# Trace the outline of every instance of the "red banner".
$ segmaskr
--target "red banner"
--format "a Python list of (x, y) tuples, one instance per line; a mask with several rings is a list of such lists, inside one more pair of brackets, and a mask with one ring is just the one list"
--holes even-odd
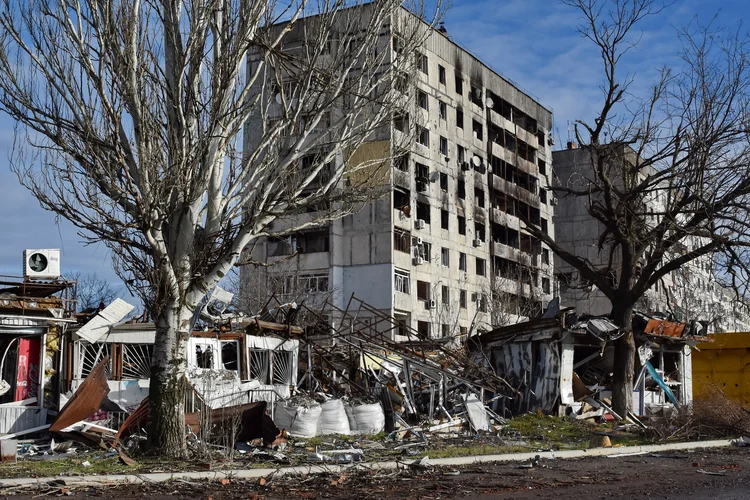
[(41, 337), (23, 338), (19, 340), (18, 352), (17, 375), (15, 395), (15, 401), (21, 401), (29, 398), (38, 397), (41, 365), (40, 361), (41, 353)]

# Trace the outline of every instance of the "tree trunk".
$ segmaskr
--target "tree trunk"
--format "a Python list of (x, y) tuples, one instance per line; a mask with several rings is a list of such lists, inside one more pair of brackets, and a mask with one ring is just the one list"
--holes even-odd
[(184, 457), (186, 453), (184, 414), (184, 407), (186, 384), (186, 366), (187, 342), (190, 336), (190, 327), (192, 312), (185, 304), (173, 303), (164, 308), (156, 323), (156, 334), (152, 362), (149, 396), (149, 425), (148, 430), (149, 448), (157, 454), (174, 457)]
[(612, 408), (620, 417), (625, 418), (627, 414), (632, 408), (633, 384), (636, 348), (632, 328), (632, 321), (633, 305), (622, 305), (613, 307), (612, 315), (613, 321), (626, 333), (615, 341), (615, 347), (612, 392)]

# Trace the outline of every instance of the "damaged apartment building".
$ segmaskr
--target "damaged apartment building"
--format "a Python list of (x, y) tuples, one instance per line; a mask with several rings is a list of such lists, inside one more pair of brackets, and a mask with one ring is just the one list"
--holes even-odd
[[(455, 42), (443, 30), (424, 26), (429, 32), (416, 56), (415, 76), (405, 88), (394, 84), (392, 92), (403, 92), (407, 106), (395, 116), (389, 131), (377, 139), (391, 151), (388, 194), (343, 219), (283, 237), (263, 239), (243, 256), (247, 260), (278, 265), (243, 268), (243, 288), (260, 294), (273, 292), (284, 301), (324, 297), (341, 310), (353, 295), (430, 339), (471, 335), (500, 324), (509, 324), (540, 313), (552, 296), (553, 263), (551, 251), (539, 240), (524, 231), (521, 218), (526, 218), (554, 237), (553, 199), (547, 190), (552, 176), (552, 112)], [(395, 22), (383, 26), (384, 49), (393, 54), (401, 49)], [(252, 144), (262, 125), (251, 121), (247, 126), (246, 143)], [(413, 16), (402, 7), (393, 16)]]
[[(648, 291), (636, 308), (644, 313), (669, 315), (678, 322), (697, 320), (708, 324), (708, 332), (721, 331), (747, 331), (750, 327), (750, 316), (747, 305), (737, 301), (730, 290), (721, 286), (714, 277), (713, 261), (709, 254), (695, 259), (681, 268), (666, 275)], [(558, 232), (556, 240), (566, 250), (595, 264), (601, 269), (617, 269), (619, 254), (615, 254), (614, 261), (610, 262), (608, 251), (599, 251), (598, 244), (604, 228), (589, 212), (590, 196), (560, 196), (554, 215), (554, 222)], [(595, 316), (608, 314), (612, 308), (609, 299), (595, 287), (581, 281), (576, 270), (560, 258), (556, 257), (556, 271), (559, 275), (560, 295), (564, 305), (573, 306), (579, 314), (587, 314)], [(591, 179), (595, 179), (590, 150), (569, 142), (565, 150), (554, 151), (555, 176), (560, 185), (583, 191), (591, 188)], [(669, 188), (665, 188), (644, 199), (646, 210), (653, 214), (663, 213)], [(635, 151), (628, 146), (622, 146), (628, 149), (624, 152), (625, 161), (635, 161)], [(688, 252), (687, 245), (699, 245), (697, 241), (686, 240), (680, 252)]]

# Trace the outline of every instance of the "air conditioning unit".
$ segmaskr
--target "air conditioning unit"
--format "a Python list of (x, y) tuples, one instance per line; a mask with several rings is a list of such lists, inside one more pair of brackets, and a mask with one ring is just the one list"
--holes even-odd
[(469, 162), (465, 161), (461, 163), (461, 170), (463, 171), (467, 171), (471, 169)]
[(434, 300), (430, 300), (425, 302), (426, 309), (435, 309), (436, 307), (436, 301)]
[(480, 99), (482, 98), (482, 89), (478, 88), (476, 89), (475, 90), (475, 98)]
[(423, 243), (423, 239), (421, 237), (417, 237), (416, 240), (416, 244), (418, 245), (422, 245)]
[(421, 219), (417, 219), (415, 225), (416, 229), (424, 229), (426, 225), (426, 224), (425, 220)]
[(558, 198), (556, 197), (552, 197), (550, 201), (550, 203), (552, 206), (556, 206), (559, 202)]
[(483, 241), (479, 238), (477, 238), (473, 240), (473, 243), (474, 247), (478, 247), (482, 245)]
[(548, 137), (548, 141), (550, 145), (554, 145), (555, 143), (554, 138), (551, 132)]
[(417, 257), (413, 258), (413, 265), (415, 266), (419, 266), (425, 264), (425, 260), (421, 257)]
[(23, 251), (24, 269), (24, 277), (36, 279), (56, 279), (60, 277), (60, 249), (28, 249)]

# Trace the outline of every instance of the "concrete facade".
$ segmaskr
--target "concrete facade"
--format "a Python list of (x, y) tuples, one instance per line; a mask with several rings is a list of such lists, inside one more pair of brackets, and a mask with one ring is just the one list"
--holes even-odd
[[(678, 321), (700, 320), (710, 322), (709, 331), (746, 331), (750, 317), (746, 308), (728, 296), (730, 292), (719, 285), (714, 275), (711, 255), (706, 255), (693, 260), (678, 270), (668, 274), (655, 286), (649, 289), (636, 308), (648, 313), (660, 312), (673, 314)], [(598, 241), (604, 229), (603, 225), (588, 213), (590, 201), (589, 196), (560, 196), (555, 207), (554, 223), (557, 230), (557, 241), (568, 251), (586, 259), (600, 268), (606, 268), (609, 255), (609, 250), (598, 251)], [(605, 315), (611, 312), (610, 300), (594, 286), (584, 287), (580, 285), (577, 271), (559, 257), (555, 257), (555, 269), (560, 282), (560, 294), (564, 306), (574, 306), (580, 314)], [(560, 185), (582, 190), (591, 185), (589, 180), (594, 178), (591, 156), (588, 150), (569, 144), (567, 149), (553, 152), (556, 179)], [(666, 189), (653, 194), (645, 200), (646, 210), (657, 214), (664, 211)], [(683, 251), (701, 244), (697, 241), (684, 240)], [(619, 255), (615, 252), (613, 268), (617, 268)], [(658, 215), (650, 222), (656, 222)]]
[[(386, 136), (377, 139), (387, 143), (393, 157), (386, 195), (365, 205), (358, 211), (325, 227), (285, 238), (285, 242), (262, 240), (246, 258), (263, 262), (284, 261), (276, 266), (243, 270), (243, 284), (255, 280), (255, 289), (311, 299), (326, 296), (343, 309), (352, 294), (432, 338), (472, 334), (503, 322), (517, 321), (539, 311), (551, 299), (553, 270), (550, 250), (522, 230), (519, 213), (543, 226), (554, 237), (553, 207), (545, 190), (551, 179), (551, 112), (455, 43), (445, 33), (431, 29), (422, 48), (414, 82), (403, 92), (406, 105)], [(324, 285), (319, 277), (312, 288), (308, 276), (326, 277)], [(397, 38), (389, 26), (386, 40)], [(397, 15), (411, 16), (402, 8)]]

